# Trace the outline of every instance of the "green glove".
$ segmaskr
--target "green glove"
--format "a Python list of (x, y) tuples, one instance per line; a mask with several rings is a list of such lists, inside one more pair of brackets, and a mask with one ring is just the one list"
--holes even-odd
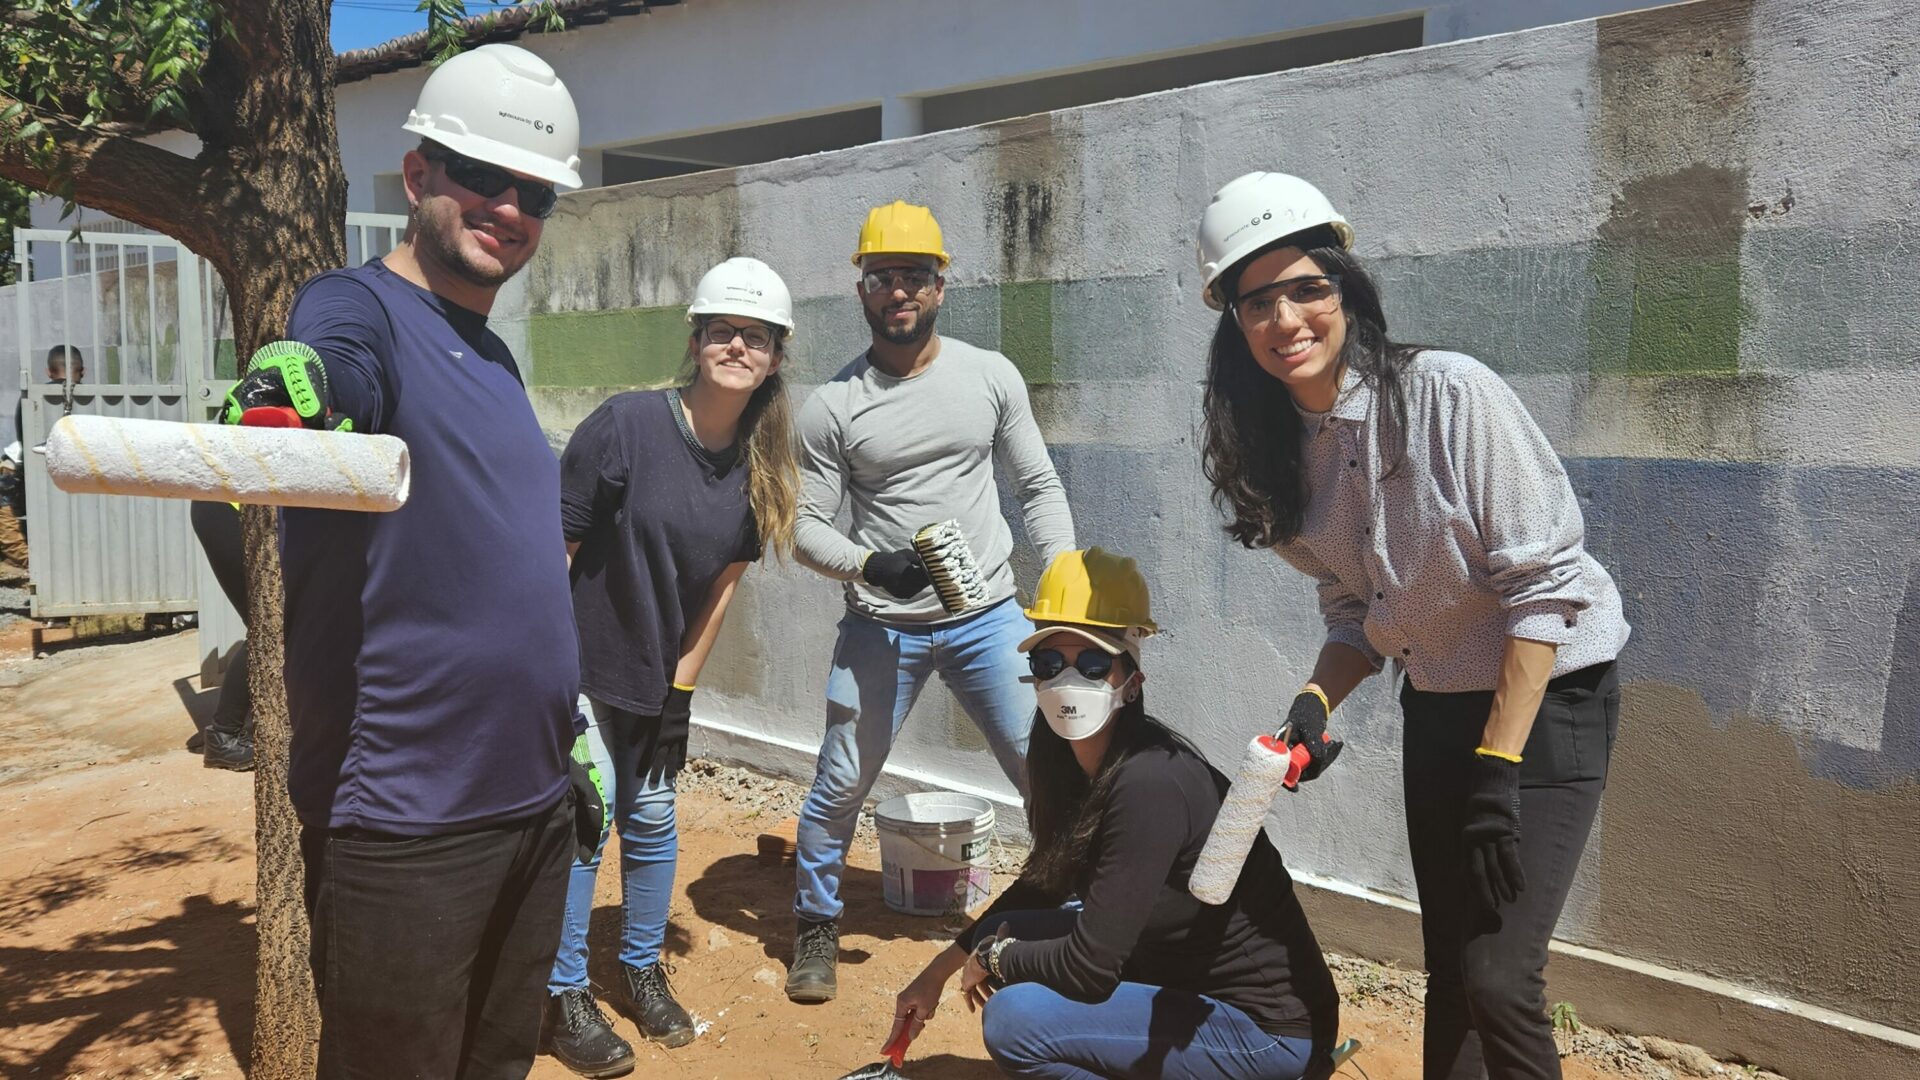
[(605, 842), (611, 821), (606, 809), (612, 799), (602, 774), (593, 761), (586, 735), (576, 736), (571, 752), (570, 781), (574, 797), (576, 841), (576, 861), (585, 863), (593, 860)]
[[(222, 424), (266, 423), (270, 426), (301, 426), (318, 430), (352, 430), (351, 419), (332, 415), (330, 390), (324, 362), (311, 347), (296, 341), (275, 341), (261, 347), (252, 356), (243, 375), (227, 395), (221, 417)], [(274, 414), (283, 414), (286, 420), (274, 420)]]

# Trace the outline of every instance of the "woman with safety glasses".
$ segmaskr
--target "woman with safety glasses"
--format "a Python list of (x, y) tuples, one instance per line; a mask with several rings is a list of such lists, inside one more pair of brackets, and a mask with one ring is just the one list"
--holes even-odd
[[(685, 756), (694, 688), (742, 574), (767, 545), (782, 553), (792, 549), (799, 479), (790, 411), (780, 374), (794, 325), (790, 292), (772, 268), (753, 258), (732, 258), (711, 269), (699, 282), (689, 309), (688, 376), (674, 389), (619, 394), (606, 402), (577, 427), (562, 457), (562, 524), (568, 547), (581, 661), (581, 687), (592, 721), (574, 751), (593, 760), (612, 787), (610, 820), (620, 832), (623, 911), (620, 957), (633, 1019), (644, 1036), (671, 1048), (696, 1036), (689, 1014), (675, 1001), (661, 954), (678, 852), (673, 786)], [(563, 936), (549, 983), (548, 1050), (582, 1076), (616, 1075), (633, 1064), (632, 1048), (613, 1032), (587, 987), (587, 928), (599, 858), (573, 867)]]
[(1401, 691), (1406, 822), (1420, 903), (1428, 974), (1424, 1067), (1427, 1080), (1543, 1078), (1562, 1075), (1542, 994), (1547, 947), (1604, 789), (1620, 699), (1614, 660), (1629, 633), (1614, 581), (1584, 549), (1583, 516), (1559, 457), (1505, 381), (1471, 357), (1392, 341), (1374, 281), (1350, 251), (1354, 231), (1319, 190), (1293, 175), (1252, 172), (1215, 194), (1198, 231), (1204, 302), (1221, 313), (1212, 342), (1204, 400), (1204, 464), (1231, 537), (1249, 548), (1270, 548), (1317, 582), (1327, 635), (1309, 679), (1285, 718), (1313, 758), (1301, 779), (1319, 776), (1341, 748), (1327, 733), (1328, 712), (1390, 657), (1406, 675)]
[(917, 1032), (934, 1015), (946, 983), (957, 971), (970, 1009), (984, 1006), (983, 1035), (988, 1051), (1006, 1075), (1017, 1077), (1193, 1077), (1286, 1080), (1325, 1073), (1338, 1017), (1337, 992), (1279, 855), (1263, 833), (1256, 841), (1230, 901), (1217, 907), (1202, 904), (1187, 891), (1188, 880), (1229, 783), (1181, 738), (1145, 712), (1141, 641), (1158, 629), (1149, 613), (1147, 584), (1132, 560), (1097, 548), (1063, 553), (1046, 569), (1028, 613), (1037, 629), (1019, 645), (1028, 655), (1039, 706), (1029, 744), (1029, 823), (1034, 845), (1020, 876), (952, 946), (941, 952), (896, 999), (896, 1023)]

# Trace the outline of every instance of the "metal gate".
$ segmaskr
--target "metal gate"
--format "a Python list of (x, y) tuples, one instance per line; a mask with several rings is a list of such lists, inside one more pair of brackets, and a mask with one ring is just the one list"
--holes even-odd
[[(20, 383), (23, 451), (41, 445), (53, 423), (68, 412), (195, 422), (210, 420), (236, 375), (231, 316), (220, 281), (209, 265), (171, 237), (131, 232), (16, 229), (14, 251), (22, 272), (11, 290)], [(203, 669), (210, 681), (229, 647), (245, 634), (237, 614), (227, 605), (192, 535), (186, 502), (171, 500), (65, 494), (48, 483), (40, 455), (24, 452), (33, 616), (38, 617), (200, 611)], [(405, 228), (403, 215), (347, 214), (349, 261), (354, 265), (391, 250)], [(65, 382), (48, 382), (48, 355), (56, 347), (68, 354)]]

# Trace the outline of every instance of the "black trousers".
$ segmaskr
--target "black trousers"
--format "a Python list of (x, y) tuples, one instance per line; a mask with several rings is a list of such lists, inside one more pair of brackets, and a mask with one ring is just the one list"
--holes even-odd
[(572, 799), (567, 796), (549, 810), (517, 822), (467, 833), (407, 838), (349, 830), (303, 829), (301, 844), (306, 873), (306, 901), (312, 928), (312, 966), (322, 1019), (318, 1080), (522, 1080), (531, 1069), (547, 997), (546, 986), (560, 939), (573, 846)]
[(1425, 1080), (1532, 1080), (1562, 1076), (1546, 1008), (1544, 970), (1551, 938), (1599, 806), (1618, 720), (1619, 692), (1615, 663), (1608, 662), (1552, 679), (1522, 755), (1519, 853), (1527, 885), (1515, 901), (1488, 912), (1469, 879), (1462, 832), (1469, 773), (1490, 712), (1492, 693), (1426, 693), (1407, 683), (1402, 690), (1405, 801), (1408, 835), (1420, 904), (1428, 981), (1423, 1059)]
[[(250, 617), (241, 525), (239, 511), (229, 503), (197, 501), (190, 505), (190, 521), (218, 583), (226, 597), (245, 623)], [(216, 709), (209, 726), (236, 737), (250, 732), (251, 702), (247, 641), (243, 638), (229, 659)]]

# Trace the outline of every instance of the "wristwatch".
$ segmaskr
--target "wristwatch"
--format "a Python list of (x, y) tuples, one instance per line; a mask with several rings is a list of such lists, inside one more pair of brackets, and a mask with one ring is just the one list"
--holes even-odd
[(984, 938), (977, 943), (973, 954), (975, 959), (988, 974), (990, 983), (997, 989), (1006, 986), (1006, 980), (1000, 969), (1000, 957), (1005, 948), (1017, 939), (1010, 937)]

